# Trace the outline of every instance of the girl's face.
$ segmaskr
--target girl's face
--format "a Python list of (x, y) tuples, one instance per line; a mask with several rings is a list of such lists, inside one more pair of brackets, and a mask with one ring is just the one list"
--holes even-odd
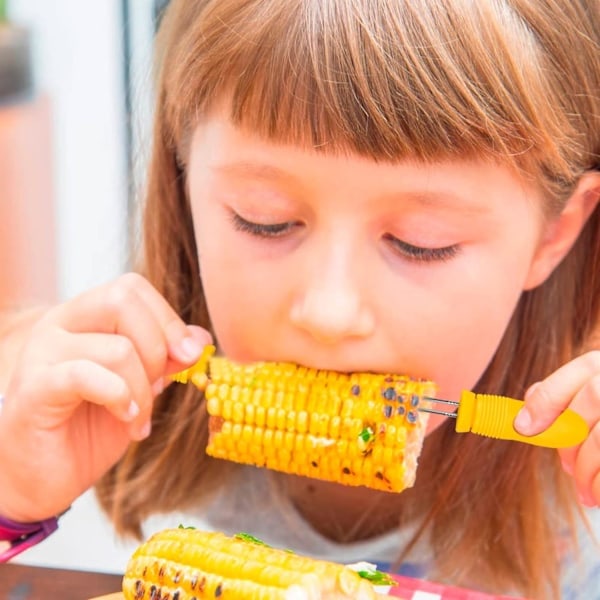
[[(461, 390), (473, 387), (494, 354), (521, 293), (530, 283), (530, 268), (543, 231), (538, 196), (506, 168), (486, 162), (460, 161), (426, 164), (404, 161), (396, 164), (380, 163), (353, 155), (335, 156), (267, 142), (217, 116), (207, 119), (193, 134), (188, 166), (189, 188), (203, 285), (217, 341), (224, 354), (238, 361), (291, 361), (322, 369), (403, 373), (433, 379), (439, 386), (439, 396), (457, 400)], [(440, 422), (432, 418), (430, 429)]]

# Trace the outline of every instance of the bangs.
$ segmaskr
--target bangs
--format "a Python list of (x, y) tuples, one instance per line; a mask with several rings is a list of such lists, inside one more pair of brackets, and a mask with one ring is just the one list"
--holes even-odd
[(576, 150), (576, 137), (560, 106), (559, 85), (549, 79), (534, 35), (518, 14), (502, 2), (427, 2), (420, 0), (390, 2), (375, 0), (289, 0), (250, 0), (244, 3), (222, 0), (205, 3), (197, 25), (189, 27), (178, 43), (180, 50), (164, 68), (167, 112), (176, 140), (181, 143), (199, 118), (224, 101), (230, 108), (232, 122), (273, 141), (334, 153), (354, 153), (382, 161), (396, 161), (406, 158), (428, 161), (457, 157), (487, 156), (529, 170), (534, 167), (559, 180), (573, 180), (568, 156)]

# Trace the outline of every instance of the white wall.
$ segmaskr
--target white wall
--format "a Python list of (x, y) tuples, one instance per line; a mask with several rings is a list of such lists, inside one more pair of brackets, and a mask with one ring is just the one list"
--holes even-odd
[(153, 17), (153, 0), (127, 0), (130, 53), (129, 61), (131, 95), (131, 107), (129, 118), (132, 130), (131, 149), (132, 157), (132, 172), (131, 177), (133, 189), (138, 190), (143, 183), (145, 176), (145, 170), (149, 154), (153, 99), (152, 63), (154, 31), (155, 25)]
[(127, 218), (128, 186), (124, 92), (121, 4), (119, 0), (8, 0), (10, 20), (31, 27), (34, 38), (34, 63), (37, 86), (40, 92), (49, 94), (53, 105), (55, 188), (58, 249), (59, 295), (61, 299), (71, 297), (89, 287), (114, 278), (127, 267)]

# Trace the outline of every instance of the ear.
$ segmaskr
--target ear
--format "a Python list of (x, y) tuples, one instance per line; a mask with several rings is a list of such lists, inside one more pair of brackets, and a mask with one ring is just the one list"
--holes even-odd
[(525, 290), (533, 289), (544, 282), (567, 254), (577, 239), (588, 219), (600, 202), (600, 171), (589, 171), (582, 176), (573, 193), (569, 198), (560, 214), (547, 222), (540, 241), (534, 255), (524, 287)]

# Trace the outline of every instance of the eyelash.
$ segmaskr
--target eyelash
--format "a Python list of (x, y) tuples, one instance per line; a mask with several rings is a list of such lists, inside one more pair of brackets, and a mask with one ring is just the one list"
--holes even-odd
[(289, 222), (269, 224), (261, 224), (248, 221), (237, 214), (233, 212), (232, 217), (232, 221), (236, 230), (262, 238), (275, 238), (283, 236), (299, 224), (296, 222)]
[(417, 262), (432, 262), (449, 260), (455, 257), (459, 251), (459, 246), (455, 245), (438, 248), (428, 248), (411, 245), (389, 234), (385, 234), (384, 239), (390, 242), (394, 249), (406, 259)]
[[(383, 239), (387, 241), (393, 246), (395, 250), (405, 258), (412, 261), (419, 262), (432, 262), (449, 260), (456, 256), (460, 248), (456, 245), (438, 248), (427, 248), (411, 245), (389, 234), (385, 234)], [(280, 223), (268, 224), (255, 223), (247, 220), (234, 212), (232, 215), (232, 221), (236, 230), (261, 238), (276, 238), (281, 237), (296, 227), (298, 223), (293, 221)]]

